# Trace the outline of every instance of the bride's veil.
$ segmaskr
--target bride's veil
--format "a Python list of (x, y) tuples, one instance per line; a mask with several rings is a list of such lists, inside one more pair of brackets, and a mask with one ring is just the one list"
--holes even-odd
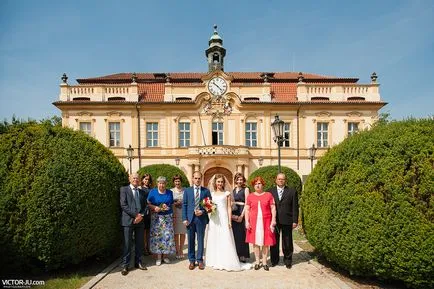
[(236, 209), (235, 201), (233, 197), (232, 190), (232, 188), (227, 178), (222, 174), (216, 174), (212, 176), (208, 183), (208, 188), (210, 191), (211, 192), (215, 192), (216, 188), (216, 180), (222, 177), (224, 178), (224, 186), (223, 191), (228, 191), (230, 194), (232, 205), (232, 209)]
[(223, 174), (216, 174), (212, 176), (208, 183), (208, 190), (209, 188), (210, 192), (214, 192), (216, 189), (216, 180), (219, 178), (223, 177), (224, 179), (224, 186), (223, 190), (226, 191), (232, 192), (232, 189), (228, 180)]

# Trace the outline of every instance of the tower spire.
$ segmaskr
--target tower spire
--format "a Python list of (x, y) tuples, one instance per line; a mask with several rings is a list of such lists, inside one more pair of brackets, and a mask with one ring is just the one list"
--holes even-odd
[(209, 72), (217, 70), (224, 70), (224, 58), (226, 54), (226, 50), (223, 46), (223, 41), (219, 34), (218, 35), (217, 26), (216, 24), (213, 26), (214, 30), (213, 34), (209, 40), (209, 46), (207, 50), (205, 51), (208, 63), (208, 70)]

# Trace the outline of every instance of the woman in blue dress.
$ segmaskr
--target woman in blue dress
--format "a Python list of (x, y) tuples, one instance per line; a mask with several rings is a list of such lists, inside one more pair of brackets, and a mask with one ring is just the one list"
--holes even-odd
[(150, 241), (150, 249), (152, 253), (157, 254), (157, 258), (156, 265), (159, 266), (162, 262), (167, 263), (171, 263), (167, 255), (176, 253), (174, 238), (173, 217), (173, 211), (172, 206), (174, 202), (172, 190), (166, 189), (167, 179), (161, 176), (157, 178), (157, 187), (151, 190), (148, 196), (148, 203), (151, 211), (153, 212), (151, 216)]

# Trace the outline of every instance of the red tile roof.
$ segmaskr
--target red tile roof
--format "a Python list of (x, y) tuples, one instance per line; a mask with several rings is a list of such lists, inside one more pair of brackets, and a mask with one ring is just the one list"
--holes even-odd
[[(141, 101), (150, 102), (163, 102), (165, 88), (166, 76), (169, 75), (170, 79), (170, 83), (185, 87), (198, 86), (203, 86), (201, 78), (209, 73), (202, 72), (198, 73), (188, 72), (176, 72), (172, 73), (136, 73), (138, 87), (139, 97)], [(290, 102), (297, 101), (297, 89), (296, 85), (299, 76), (299, 72), (267, 72), (271, 86), (272, 102)], [(119, 73), (110, 75), (102, 76), (92, 78), (76, 79), (80, 85), (99, 84), (131, 84), (133, 73)], [(242, 86), (255, 83), (264, 83), (262, 76), (265, 72), (224, 72), (233, 77), (233, 86)], [(304, 81), (310, 83), (334, 84), (357, 83), (358, 78), (343, 78), (313, 74), (309, 73), (303, 73)]]

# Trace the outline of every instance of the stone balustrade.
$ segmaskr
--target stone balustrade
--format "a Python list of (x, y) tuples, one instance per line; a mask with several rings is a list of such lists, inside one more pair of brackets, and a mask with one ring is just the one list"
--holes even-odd
[(354, 100), (377, 101), (381, 101), (379, 91), (379, 84), (375, 83), (367, 84), (341, 84), (337, 85), (323, 84), (299, 83), (297, 85), (297, 96), (299, 101), (328, 101), (349, 101)]
[(214, 155), (219, 156), (217, 155), (232, 156), (230, 155), (237, 156), (247, 156), (248, 154), (248, 148), (246, 147), (233, 146), (217, 145), (213, 145), (209, 146), (203, 146), (189, 147), (188, 152), (190, 156), (196, 156), (203, 155), (210, 156)]
[(109, 100), (118, 101), (137, 101), (138, 97), (138, 89), (137, 84), (133, 83), (132, 84), (118, 85), (120, 84), (112, 85), (108, 84), (106, 85), (102, 84), (96, 85), (75, 85), (61, 84), (60, 87), (61, 89), (59, 97), (60, 101), (87, 101), (111, 101)]

